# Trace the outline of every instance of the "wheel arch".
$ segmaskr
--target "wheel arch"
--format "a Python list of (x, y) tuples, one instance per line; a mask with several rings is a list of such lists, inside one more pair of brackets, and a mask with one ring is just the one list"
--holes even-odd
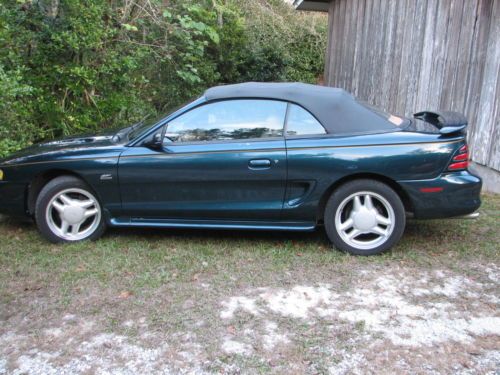
[(38, 174), (31, 180), (28, 186), (26, 198), (26, 205), (27, 211), (29, 215), (34, 215), (35, 210), (35, 206), (37, 198), (40, 192), (47, 183), (55, 178), (62, 176), (73, 176), (79, 179), (88, 184), (88, 182), (79, 174), (67, 169), (49, 169)]
[(327, 202), (332, 193), (339, 187), (344, 184), (351, 181), (361, 179), (372, 179), (383, 183), (389, 186), (397, 193), (401, 200), (406, 212), (413, 212), (413, 206), (409, 196), (406, 192), (395, 180), (383, 175), (372, 173), (358, 173), (356, 174), (348, 175), (336, 181), (329, 186), (323, 194), (319, 203), (317, 215), (317, 222), (323, 222), (324, 214)]

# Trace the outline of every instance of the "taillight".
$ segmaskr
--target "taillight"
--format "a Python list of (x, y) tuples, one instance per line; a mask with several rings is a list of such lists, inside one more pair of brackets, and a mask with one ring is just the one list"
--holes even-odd
[(448, 167), (448, 170), (454, 171), (467, 169), (468, 165), (468, 157), (469, 159), (468, 151), (468, 147), (467, 145), (463, 145), (456, 153)]

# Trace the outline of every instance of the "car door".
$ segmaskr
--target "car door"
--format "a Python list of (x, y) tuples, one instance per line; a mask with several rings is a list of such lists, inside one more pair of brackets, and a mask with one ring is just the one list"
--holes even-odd
[(132, 147), (123, 153), (119, 162), (119, 175), (123, 215), (132, 218), (260, 220), (279, 219), (283, 204), (286, 182), (286, 154), (283, 130), (287, 103), (273, 100), (241, 99), (207, 103), (190, 110), (166, 124), (163, 148), (156, 150), (141, 146)]
[(282, 215), (282, 220), (316, 220), (318, 206), (323, 193), (331, 183), (331, 177), (338, 173), (337, 168), (342, 167), (336, 163), (332, 163), (329, 157), (331, 150), (326, 152), (321, 150), (322, 140), (327, 140), (328, 135), (325, 129), (315, 117), (301, 106), (294, 104), (290, 104), (288, 111), (286, 127), (287, 166), (288, 166), (286, 195)]

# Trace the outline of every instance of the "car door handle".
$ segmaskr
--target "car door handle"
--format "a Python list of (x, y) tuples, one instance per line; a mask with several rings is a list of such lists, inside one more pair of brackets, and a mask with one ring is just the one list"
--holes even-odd
[(271, 160), (267, 159), (252, 159), (254, 160), (250, 160), (248, 164), (250, 169), (267, 169), (271, 167)]

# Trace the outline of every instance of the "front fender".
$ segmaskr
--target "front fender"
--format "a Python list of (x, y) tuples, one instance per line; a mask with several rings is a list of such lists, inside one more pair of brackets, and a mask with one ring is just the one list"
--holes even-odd
[[(0, 167), (4, 172), (4, 179), (0, 185), (0, 212), (10, 215), (18, 216), (29, 215), (28, 192), (32, 188), (39, 191), (47, 181), (55, 177), (66, 174), (78, 176), (91, 187), (97, 195), (105, 211), (109, 211), (111, 215), (119, 215), (121, 208), (121, 200), (118, 182), (117, 166), (119, 154), (93, 158), (76, 158), (53, 161), (5, 165)], [(36, 186), (37, 182), (41, 186)]]

